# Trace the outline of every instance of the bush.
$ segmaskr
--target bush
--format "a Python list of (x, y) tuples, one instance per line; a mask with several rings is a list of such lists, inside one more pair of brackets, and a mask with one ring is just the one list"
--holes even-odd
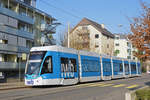
[(146, 67), (143, 67), (142, 65), (142, 72), (145, 73), (146, 73)]
[(136, 100), (150, 100), (150, 88), (146, 89), (138, 90), (135, 92), (136, 96)]

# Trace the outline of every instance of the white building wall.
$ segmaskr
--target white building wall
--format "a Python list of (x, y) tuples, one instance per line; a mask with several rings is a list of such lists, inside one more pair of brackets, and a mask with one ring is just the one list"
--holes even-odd
[[(76, 30), (80, 30), (81, 29), (82, 31), (82, 27), (87, 27), (87, 30), (88, 28), (90, 35), (89, 33), (90, 37), (89, 35), (90, 39), (90, 50), (91, 52), (95, 52), (99, 54), (107, 54), (112, 55), (114, 50), (114, 40), (113, 39), (109, 37), (108, 39), (107, 36), (104, 35), (100, 32), (94, 27), (91, 25), (83, 25), (85, 26), (80, 26), (76, 27), (74, 31), (70, 34), (70, 40), (73, 36), (75, 39), (76, 35)], [(95, 38), (96, 33), (97, 34), (100, 36), (97, 38)], [(109, 45), (109, 48), (107, 48), (107, 45)], [(97, 44), (97, 48), (96, 46)]]
[[(117, 53), (117, 57), (127, 58), (127, 54), (128, 56), (127, 51), (127, 41), (124, 39), (118, 39), (120, 40), (115, 40), (114, 43), (114, 51), (119, 50), (120, 51), (118, 55)], [(119, 46), (116, 46), (116, 44), (119, 44)]]
[[(101, 40), (102, 36), (101, 32), (100, 32), (93, 27), (94, 26), (89, 25), (88, 28), (90, 31), (90, 45), (91, 51), (93, 51), (100, 54), (102, 53), (101, 44), (102, 46)], [(99, 35), (99, 38), (95, 38), (96, 33), (97, 34)], [(95, 47), (95, 45), (98, 45), (98, 47)]]
[[(115, 37), (114, 44), (114, 52), (117, 50), (119, 50), (119, 54), (115, 55), (118, 57), (126, 58), (131, 57), (131, 59), (133, 59), (137, 60), (137, 59), (135, 56), (134, 58), (133, 51), (136, 51), (135, 47), (134, 49), (133, 47), (131, 43), (131, 41), (130, 43), (127, 39), (123, 38), (125, 39), (120, 39), (120, 38), (119, 35), (114, 35), (118, 37), (119, 37), (119, 39), (116, 39)], [(127, 51), (130, 50), (131, 50), (131, 54)], [(131, 46), (128, 46), (128, 42), (130, 45)], [(115, 45), (118, 44), (120, 45)]]

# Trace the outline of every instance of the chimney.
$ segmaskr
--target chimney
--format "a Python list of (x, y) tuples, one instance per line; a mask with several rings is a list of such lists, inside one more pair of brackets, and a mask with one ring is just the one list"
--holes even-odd
[(105, 27), (104, 24), (101, 24), (101, 26), (104, 30)]

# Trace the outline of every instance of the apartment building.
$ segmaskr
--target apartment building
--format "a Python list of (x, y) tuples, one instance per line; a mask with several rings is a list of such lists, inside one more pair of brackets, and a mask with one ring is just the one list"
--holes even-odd
[(105, 28), (104, 24), (99, 24), (89, 19), (85, 18), (83, 18), (72, 30), (70, 33), (69, 37), (70, 43), (70, 47), (73, 48), (79, 49), (86, 50), (94, 52), (101, 54), (109, 55), (113, 55), (114, 45), (114, 35)]
[(134, 50), (135, 52), (136, 50), (130, 41), (128, 40), (127, 35), (123, 34), (113, 34), (115, 35), (114, 46), (114, 54), (115, 56), (129, 59), (135, 60), (138, 59), (134, 56), (133, 52), (134, 54)]
[[(42, 37), (41, 28), (41, 24), (45, 23), (46, 24), (52, 24), (56, 19), (54, 18), (50, 15), (36, 8), (36, 0), (0, 0), (0, 72), (3, 71), (14, 71), (18, 70), (19, 66), (21, 66), (21, 69), (24, 69), (27, 56), (28, 56), (30, 48), (33, 46), (40, 46), (41, 44), (41, 35)], [(51, 31), (54, 33), (55, 33), (55, 29)], [(17, 63), (20, 62), (22, 63)]]

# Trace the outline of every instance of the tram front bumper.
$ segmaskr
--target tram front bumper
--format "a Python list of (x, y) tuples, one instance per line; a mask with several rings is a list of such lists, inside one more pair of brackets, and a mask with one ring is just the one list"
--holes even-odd
[(42, 82), (42, 77), (40, 77), (36, 79), (26, 79), (25, 77), (25, 85), (28, 86), (36, 86), (43, 85)]

